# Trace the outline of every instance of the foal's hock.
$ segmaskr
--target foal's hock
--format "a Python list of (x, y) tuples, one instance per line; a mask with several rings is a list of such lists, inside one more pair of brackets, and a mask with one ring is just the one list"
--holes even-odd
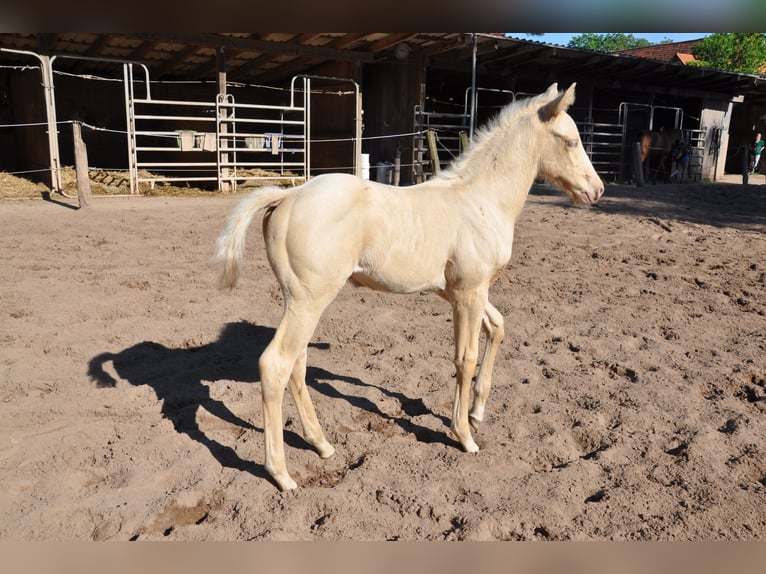
[[(249, 195), (235, 209), (217, 243), (213, 260), (221, 287), (234, 287), (242, 264), (246, 230), (255, 214), (264, 209), (263, 232), (268, 259), (284, 294), (284, 314), (274, 336), (259, 361), (263, 403), (266, 469), (283, 491), (298, 487), (286, 468), (283, 438), (282, 401), (288, 384), (297, 406), (306, 439), (324, 459), (335, 453), (320, 427), (305, 382), (307, 347), (321, 314), (346, 282), (394, 293), (434, 292), (452, 305), (457, 381), (450, 429), (466, 452), (479, 451), (470, 431), (482, 421), (490, 389), (493, 363), (504, 332), (503, 317), (488, 301), (489, 287), (511, 258), (514, 224), (534, 180), (542, 175), (580, 204), (593, 204), (605, 189), (584, 150), (574, 121), (566, 112), (574, 100), (574, 85), (560, 93), (554, 83), (543, 94), (508, 105), (477, 137), (469, 150), (446, 170), (427, 182), (409, 187), (393, 187), (344, 174), (323, 174), (293, 189), (262, 188)], [(480, 371), (471, 391), (479, 353), (480, 330), (487, 334)]]

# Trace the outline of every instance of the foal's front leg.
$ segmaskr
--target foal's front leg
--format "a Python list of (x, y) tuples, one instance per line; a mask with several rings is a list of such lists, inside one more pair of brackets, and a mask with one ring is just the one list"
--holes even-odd
[(476, 369), (478, 356), (479, 336), (484, 308), (487, 304), (487, 289), (472, 289), (470, 290), (455, 290), (451, 294), (455, 335), (455, 362), (457, 378), (457, 382), (451, 429), (466, 452), (476, 452), (480, 449), (473, 439), (470, 428), (468, 413), (470, 398), (471, 382)]

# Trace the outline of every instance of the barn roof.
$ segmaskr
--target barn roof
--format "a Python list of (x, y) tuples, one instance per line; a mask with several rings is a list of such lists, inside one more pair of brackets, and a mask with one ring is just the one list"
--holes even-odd
[[(365, 64), (396, 60), (397, 55), (405, 58), (414, 51), (422, 54), (429, 69), (437, 69), (470, 71), (472, 63), (473, 35), (468, 33), (258, 33), (77, 33), (0, 33), (0, 47), (65, 56), (57, 59), (55, 69), (66, 72), (98, 74), (113, 73), (119, 69), (114, 62), (103, 60), (128, 60), (142, 63), (148, 67), (153, 80), (211, 80), (217, 77), (217, 54), (224, 52), (228, 81), (274, 85), (286, 82), (296, 74), (309, 73), (327, 61), (344, 61)], [(501, 34), (476, 34), (480, 72), (501, 75), (526, 74), (554, 80), (591, 80), (596, 85), (645, 89), (648, 84), (653, 90), (727, 98), (739, 95), (755, 99), (766, 99), (766, 77), (709, 70), (666, 61), (651, 60), (632, 54), (609, 54), (508, 37)], [(29, 65), (31, 60), (17, 54), (0, 51), (0, 64)]]
[(679, 42), (670, 42), (613, 52), (617, 55), (628, 56), (634, 56), (666, 63), (679, 62), (685, 64), (695, 59), (692, 53), (693, 47), (700, 42), (701, 38), (699, 39)]

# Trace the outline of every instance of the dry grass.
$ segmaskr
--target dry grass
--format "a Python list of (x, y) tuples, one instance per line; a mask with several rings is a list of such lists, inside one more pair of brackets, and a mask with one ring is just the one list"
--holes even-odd
[[(46, 184), (5, 172), (0, 172), (0, 199), (39, 199), (44, 197), (51, 191)], [(109, 196), (130, 195), (129, 175), (127, 171), (113, 171), (90, 169), (89, 174), (92, 196)], [(139, 195), (150, 196), (204, 197), (218, 196), (221, 192), (217, 189), (208, 189), (185, 184), (157, 182), (153, 185), (148, 182), (139, 182)], [(62, 189), (65, 196), (77, 197), (76, 173), (74, 167), (66, 166), (61, 169)], [(269, 184), (280, 185), (291, 185), (298, 179), (288, 176), (279, 177), (279, 174), (262, 170), (239, 171), (243, 177), (270, 177), (278, 179), (267, 180)], [(238, 183), (238, 190), (256, 187), (264, 184), (263, 180), (244, 180)], [(139, 178), (151, 178), (157, 176), (147, 171), (139, 171)]]

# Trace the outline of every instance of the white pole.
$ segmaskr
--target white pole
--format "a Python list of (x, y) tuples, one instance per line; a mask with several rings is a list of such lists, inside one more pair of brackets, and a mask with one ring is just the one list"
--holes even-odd
[(477, 36), (474, 32), (473, 37), (472, 62), (472, 84), (471, 107), (470, 120), (469, 141), (473, 140), (475, 125), (476, 99), (476, 90), (477, 58)]

